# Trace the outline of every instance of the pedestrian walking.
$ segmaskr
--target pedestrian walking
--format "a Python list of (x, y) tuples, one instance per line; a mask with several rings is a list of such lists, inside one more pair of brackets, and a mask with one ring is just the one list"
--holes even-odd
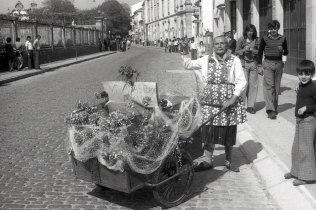
[[(104, 46), (104, 51), (107, 51), (108, 49), (108, 43), (107, 38), (104, 38), (104, 42), (103, 40)], [(102, 49), (101, 48), (101, 50), (102, 50)]]
[(168, 50), (168, 38), (166, 38), (164, 42), (165, 52), (169, 51)]
[(189, 41), (187, 37), (185, 37), (183, 43), (183, 55), (185, 55), (189, 54)]
[(190, 47), (191, 53), (191, 58), (192, 60), (196, 60), (197, 58), (197, 45), (193, 36), (191, 39)]
[(41, 36), (39, 35), (37, 35), (35, 41), (34, 39), (33, 47), (34, 57), (33, 55), (34, 59), (34, 68), (36, 69), (40, 69), (40, 61), (39, 57), (40, 49), (40, 42)]
[(128, 38), (126, 42), (127, 46), (127, 49), (130, 49), (131, 47), (131, 42)]
[(16, 56), (15, 61), (16, 65), (15, 65), (17, 68), (19, 72), (23, 66), (23, 43), (21, 42), (19, 36), (18, 38), (17, 36), (15, 45), (16, 47)]
[(200, 94), (199, 99), (201, 105), (202, 117), (202, 123), (206, 122), (212, 114), (218, 113), (221, 107), (226, 110), (216, 117), (214, 119), (211, 123), (209, 122), (202, 126), (202, 137), (204, 144), (204, 154), (198, 161), (198, 167), (207, 168), (213, 167), (213, 152), (216, 144), (220, 144), (225, 146), (225, 151), (226, 157), (225, 164), (226, 168), (235, 172), (239, 172), (239, 168), (235, 165), (232, 164), (232, 148), (236, 143), (237, 125), (246, 121), (246, 111), (242, 103), (242, 99), (240, 96), (245, 89), (247, 84), (244, 74), (240, 59), (236, 56), (232, 55), (228, 48), (228, 40), (223, 36), (219, 36), (214, 39), (214, 52), (209, 59), (201, 58), (197, 60), (192, 60), (189, 58), (184, 58), (184, 66), (188, 69), (195, 69), (202, 68), (202, 66), (207, 66), (207, 71), (202, 71), (205, 80), (208, 80), (206, 85)]
[(204, 56), (206, 51), (206, 48), (203, 42), (204, 41), (200, 41), (197, 51), (199, 59), (200, 58)]
[(296, 126), (294, 139), (292, 147), (292, 164), (291, 171), (284, 175), (285, 179), (295, 178), (293, 185), (295, 186), (312, 183), (315, 183), (316, 179), (316, 153), (315, 149), (316, 131), (316, 81), (312, 81), (312, 79), (315, 74), (315, 65), (312, 61), (308, 60), (303, 60), (298, 64), (297, 71), (298, 77), (300, 81), (297, 93), (295, 112), (296, 122)]
[(168, 41), (168, 48), (170, 54), (172, 50), (172, 42), (170, 38)]
[(178, 52), (178, 45), (179, 43), (177, 37), (174, 41), (174, 50), (177, 54)]
[(248, 24), (245, 29), (242, 37), (238, 40), (235, 53), (241, 60), (243, 66), (246, 79), (248, 85), (244, 93), (244, 98), (247, 99), (247, 112), (254, 114), (256, 113), (255, 109), (255, 105), (258, 89), (259, 79), (258, 81), (257, 59), (260, 41), (257, 35), (257, 31), (255, 26), (251, 24)]
[(98, 43), (99, 52), (102, 52), (102, 43), (101, 38), (99, 38)]
[(15, 56), (15, 46), (10, 42), (12, 41), (11, 37), (7, 37), (6, 39), (6, 43), (4, 47), (5, 48), (5, 52), (8, 63), (9, 69), (9, 71), (13, 71), (14, 70), (13, 67)]
[(237, 41), (236, 40), (234, 37), (234, 35), (230, 32), (232, 31), (228, 31), (225, 35), (229, 42), (228, 43), (228, 47), (232, 54), (235, 54), (236, 46)]
[(34, 65), (33, 54), (33, 44), (31, 42), (31, 36), (27, 36), (26, 43), (25, 41), (25, 46), (28, 58), (28, 69), (33, 69)]
[(171, 52), (174, 52), (174, 41), (176, 40), (172, 39), (171, 42)]
[[(278, 110), (277, 112), (278, 105), (278, 97), (280, 90), (281, 79), (283, 70), (284, 64), (282, 60), (282, 55), (288, 55), (288, 51), (287, 42), (286, 38), (278, 33), (280, 26), (279, 21), (275, 20), (268, 24), (269, 33), (261, 39), (258, 54), (258, 71), (261, 72), (263, 71), (264, 78), (263, 79), (263, 90), (266, 109), (267, 114), (269, 119), (277, 119)], [(262, 60), (264, 51), (265, 57), (263, 63)]]

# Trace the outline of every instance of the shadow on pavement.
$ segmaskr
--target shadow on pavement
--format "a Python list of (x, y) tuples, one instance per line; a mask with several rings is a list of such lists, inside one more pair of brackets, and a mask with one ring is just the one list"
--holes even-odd
[(90, 195), (117, 205), (132, 209), (141, 209), (145, 210), (150, 209), (156, 207), (158, 207), (158, 205), (155, 201), (152, 192), (152, 190), (148, 188), (143, 188), (134, 192), (130, 194), (125, 193), (110, 189), (108, 188), (95, 186), (97, 187), (90, 192), (86, 194)]
[(254, 108), (255, 106), (255, 110), (258, 111), (259, 111), (265, 107), (265, 102), (263, 101), (259, 101), (261, 102), (256, 102)]
[(226, 170), (210, 169), (194, 173), (194, 179), (191, 188), (191, 192), (189, 196), (187, 197), (186, 201), (198, 196), (209, 189), (207, 186), (210, 183), (215, 181), (225, 174), (228, 171)]
[(244, 150), (247, 150), (247, 158), (250, 164), (251, 163), (256, 159), (257, 159), (257, 155), (263, 148), (262, 144), (260, 142), (256, 142), (252, 140), (249, 140), (247, 141), (240, 146), (240, 150), (242, 148), (244, 148)]
[(278, 112), (280, 113), (292, 108), (295, 107), (295, 104), (289, 103), (285, 103), (278, 106)]
[(285, 91), (292, 90), (292, 88), (288, 87), (281, 87), (280, 89), (280, 93), (283, 93)]

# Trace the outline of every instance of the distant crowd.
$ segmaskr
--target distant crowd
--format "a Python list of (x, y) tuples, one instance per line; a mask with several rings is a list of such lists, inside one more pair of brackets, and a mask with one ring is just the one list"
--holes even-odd
[[(157, 47), (164, 48), (165, 52), (174, 53), (180, 53), (183, 55), (191, 54), (191, 59), (194, 60), (200, 58), (209, 53), (206, 45), (205, 41), (203, 41), (203, 37), (197, 36), (199, 37), (189, 37), (185, 36), (181, 38), (172, 37), (174, 38), (167, 38), (165, 39), (161, 38), (152, 42), (147, 41), (149, 40), (145, 40), (139, 39), (140, 40), (135, 40), (135, 44), (137, 44), (145, 46), (153, 46)], [(237, 42), (235, 38), (235, 31), (232, 32), (230, 31), (223, 34), (229, 41), (229, 49), (234, 55), (236, 48), (236, 44)]]
[(107, 51), (107, 50), (114, 51), (119, 51), (123, 52), (131, 48), (131, 40), (128, 38), (112, 37), (110, 38), (105, 38), (103, 41), (103, 45), (101, 39), (99, 39), (99, 50), (102, 51), (102, 46), (104, 46), (104, 50)]

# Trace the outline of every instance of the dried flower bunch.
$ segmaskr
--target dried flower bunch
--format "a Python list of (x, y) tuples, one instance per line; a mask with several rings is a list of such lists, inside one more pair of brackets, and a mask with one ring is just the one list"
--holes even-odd
[(136, 71), (136, 69), (130, 66), (126, 65), (123, 66), (122, 65), (118, 71), (120, 75), (122, 81), (126, 82), (126, 84), (128, 84), (132, 86), (133, 86), (135, 81), (137, 81), (139, 74), (140, 73)]

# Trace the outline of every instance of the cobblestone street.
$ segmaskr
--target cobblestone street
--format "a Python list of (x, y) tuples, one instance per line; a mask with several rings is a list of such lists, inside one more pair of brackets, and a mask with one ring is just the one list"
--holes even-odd
[[(196, 89), (194, 73), (190, 72), (181, 73), (177, 70), (183, 69), (180, 54), (166, 53), (161, 49), (139, 48), (133, 48), (127, 52), (114, 54), (109, 56), (59, 69), (43, 74), (0, 86), (0, 144), (0, 209), (58, 209), (62, 210), (71, 209), (161, 209), (155, 202), (150, 189), (142, 189), (130, 195), (109, 189), (100, 188), (91, 183), (75, 179), (66, 147), (67, 137), (67, 126), (64, 121), (65, 117), (74, 109), (78, 100), (94, 103), (94, 93), (103, 90), (101, 82), (107, 80), (118, 80), (117, 71), (122, 64), (130, 65), (136, 68), (140, 73), (139, 81), (158, 81), (158, 90), (161, 95), (176, 95), (182, 93), (193, 95)], [(242, 210), (251, 209), (279, 209), (267, 193), (265, 187), (254, 173), (237, 144), (233, 153), (233, 158), (241, 168), (240, 174), (224, 170), (224, 147), (216, 147), (215, 169), (211, 170), (195, 173), (191, 194), (186, 201), (174, 209), (238, 209)]]

